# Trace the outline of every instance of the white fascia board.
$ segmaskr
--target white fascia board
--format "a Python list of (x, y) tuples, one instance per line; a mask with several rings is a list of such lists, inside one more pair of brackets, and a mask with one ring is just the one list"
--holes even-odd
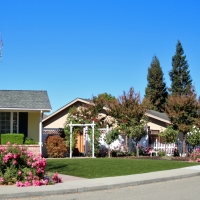
[(152, 115), (148, 113), (144, 114), (147, 116), (158, 120), (161, 121), (171, 124), (172, 123), (168, 120), (166, 120), (162, 118)]
[(93, 103), (86, 101), (82, 99), (77, 98), (77, 99), (74, 100), (63, 107), (59, 109), (47, 117), (42, 120), (42, 122), (46, 121), (47, 120), (58, 113), (62, 111), (68, 107), (69, 107), (74, 104), (74, 103), (78, 101), (88, 104), (95, 105)]

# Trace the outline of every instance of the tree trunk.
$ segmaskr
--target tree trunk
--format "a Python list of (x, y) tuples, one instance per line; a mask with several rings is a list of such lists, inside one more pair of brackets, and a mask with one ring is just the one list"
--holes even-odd
[(109, 144), (108, 152), (108, 156), (110, 159), (110, 146)]
[(138, 143), (136, 143), (136, 152), (138, 158), (139, 156), (139, 152)]
[(186, 134), (188, 133), (183, 133), (183, 137), (182, 148), (182, 158), (184, 154), (185, 157), (186, 147)]
[(129, 138), (126, 134), (126, 144), (127, 150), (129, 153)]
[(195, 147), (193, 147), (193, 159), (195, 162)]

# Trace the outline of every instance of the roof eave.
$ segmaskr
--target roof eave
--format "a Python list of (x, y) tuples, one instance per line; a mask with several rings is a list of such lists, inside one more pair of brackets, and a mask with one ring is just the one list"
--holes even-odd
[(76, 98), (76, 99), (67, 104), (63, 107), (59, 109), (47, 117), (42, 120), (43, 123), (45, 121), (52, 117), (58, 113), (62, 111), (68, 107), (69, 107), (75, 103), (75, 102), (79, 101), (87, 104), (92, 104), (90, 105), (94, 104), (90, 102), (82, 99), (80, 98)]
[(52, 110), (50, 109), (37, 109), (23, 108), (2, 108), (0, 107), (1, 112), (2, 110), (9, 111), (38, 111), (49, 112)]
[(170, 124), (172, 123), (168, 120), (155, 116), (148, 113), (146, 113), (146, 116), (159, 120)]

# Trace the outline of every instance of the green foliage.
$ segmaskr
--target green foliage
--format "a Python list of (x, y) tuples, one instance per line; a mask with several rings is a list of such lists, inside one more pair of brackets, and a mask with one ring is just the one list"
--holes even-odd
[[(101, 133), (97, 126), (95, 126), (94, 129), (94, 153), (96, 157), (99, 153), (100, 141), (99, 139), (101, 134)], [(89, 154), (92, 154), (92, 143), (93, 145), (92, 140), (92, 130), (91, 127), (88, 131), (88, 133), (90, 140), (90, 149)]]
[(189, 131), (191, 132), (187, 133), (187, 137), (186, 139), (189, 144), (194, 148), (196, 146), (200, 144), (200, 129), (196, 127), (194, 127)]
[(19, 144), (19, 145), (23, 144), (24, 140), (24, 134), (20, 133), (16, 134), (17, 133), (10, 133), (6, 134), (1, 134), (1, 144), (2, 144), (6, 145), (9, 141), (10, 143), (11, 144)]
[(133, 139), (134, 141), (134, 142), (138, 143), (146, 134), (146, 129), (147, 119), (144, 115), (142, 119), (141, 117), (141, 121), (139, 121), (139, 122), (134, 119), (135, 118), (129, 119), (129, 122), (125, 120), (123, 122), (120, 127), (121, 127), (123, 131), (127, 134), (128, 137)]
[[(86, 112), (83, 110), (79, 111), (73, 108), (74, 109), (71, 109), (68, 115), (64, 129), (65, 137), (68, 148), (70, 147), (70, 127), (69, 125), (72, 121), (72, 124), (91, 124), (94, 120), (95, 124), (99, 124), (98, 123), (98, 120), (96, 118), (90, 117), (90, 113)], [(72, 142), (72, 150), (76, 149), (75, 148), (77, 143), (76, 134), (83, 134), (83, 125), (82, 127), (76, 126), (73, 127)], [(96, 127), (98, 125), (94, 126)]]
[(161, 157), (166, 155), (166, 152), (162, 150), (158, 152), (158, 156), (162, 156)]
[(172, 125), (168, 125), (166, 129), (162, 132), (159, 133), (159, 136), (161, 136), (163, 140), (166, 144), (170, 144), (176, 142), (178, 138), (178, 130), (175, 130)]
[(109, 145), (113, 142), (119, 138), (120, 131), (119, 128), (114, 128), (116, 129), (113, 129), (107, 132), (106, 136), (105, 137), (105, 142)]
[(174, 56), (172, 58), (172, 69), (169, 73), (170, 78), (172, 82), (171, 84), (171, 88), (169, 89), (172, 94), (176, 94), (181, 95), (188, 94), (189, 91), (190, 93), (190, 89), (192, 85), (192, 80), (190, 75), (190, 71), (188, 70), (188, 66), (189, 67), (187, 62), (186, 57), (184, 54), (184, 51), (182, 45), (180, 41), (179, 40), (176, 46), (176, 52)]
[(37, 143), (39, 142), (35, 142), (33, 139), (26, 137), (24, 143), (24, 144), (29, 145), (39, 144)]
[(168, 95), (167, 89), (164, 80), (162, 68), (160, 67), (160, 63), (157, 57), (155, 55), (152, 60), (151, 65), (148, 69), (148, 73), (147, 78), (148, 83), (146, 88), (145, 91), (145, 97), (149, 99), (152, 109), (158, 111), (162, 112), (163, 111), (165, 107), (166, 99)]
[(54, 135), (56, 136), (48, 136), (47, 140), (46, 141), (46, 145), (48, 156), (54, 158), (63, 158), (65, 154), (67, 151), (66, 145), (64, 139), (58, 135)]

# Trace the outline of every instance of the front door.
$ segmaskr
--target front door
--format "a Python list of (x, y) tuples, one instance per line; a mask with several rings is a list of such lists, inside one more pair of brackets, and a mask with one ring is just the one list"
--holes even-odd
[(26, 112), (19, 112), (19, 133), (23, 133), (25, 138), (26, 137), (28, 136), (28, 113)]
[(149, 144), (151, 145), (156, 142), (157, 139), (157, 142), (162, 143), (164, 143), (162, 137), (159, 136), (158, 133), (159, 135), (159, 130), (151, 130), (148, 132), (149, 138)]

